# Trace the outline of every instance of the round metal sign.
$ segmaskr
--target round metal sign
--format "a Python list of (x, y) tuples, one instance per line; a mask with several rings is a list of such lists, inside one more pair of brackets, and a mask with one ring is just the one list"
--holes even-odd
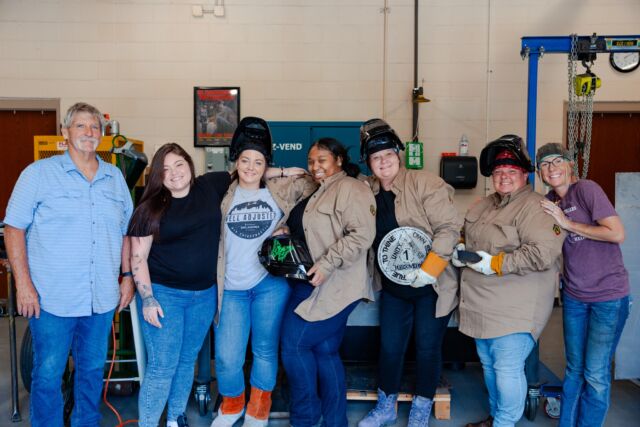
[(406, 279), (406, 274), (420, 267), (431, 248), (432, 240), (424, 231), (413, 227), (400, 227), (391, 231), (381, 240), (377, 253), (377, 258), (380, 269), (385, 276), (390, 280), (398, 284), (405, 285), (411, 285), (410, 281)]

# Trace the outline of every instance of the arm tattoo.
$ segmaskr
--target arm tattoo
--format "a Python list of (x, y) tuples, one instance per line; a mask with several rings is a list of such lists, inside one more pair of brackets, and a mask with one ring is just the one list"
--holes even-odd
[(139, 293), (141, 298), (144, 300), (144, 299), (149, 297), (153, 297), (152, 289), (150, 284), (143, 283), (136, 279), (135, 278), (134, 282)]
[(142, 303), (143, 308), (147, 308), (160, 307), (160, 306), (157, 300), (151, 295), (148, 296), (143, 298)]

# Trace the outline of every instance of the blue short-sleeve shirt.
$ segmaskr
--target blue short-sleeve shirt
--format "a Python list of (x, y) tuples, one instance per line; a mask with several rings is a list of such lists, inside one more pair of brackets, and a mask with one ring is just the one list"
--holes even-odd
[(98, 157), (99, 166), (93, 181), (89, 182), (78, 169), (68, 153), (37, 161), (23, 171), (14, 188), (6, 210), (5, 223), (16, 228), (26, 230), (26, 242), (30, 276), (39, 295), (41, 308), (49, 313), (63, 317), (76, 317), (104, 313), (114, 309), (119, 300), (118, 278), (121, 261), (121, 248), (133, 207), (130, 194), (121, 172), (114, 166), (103, 161)]

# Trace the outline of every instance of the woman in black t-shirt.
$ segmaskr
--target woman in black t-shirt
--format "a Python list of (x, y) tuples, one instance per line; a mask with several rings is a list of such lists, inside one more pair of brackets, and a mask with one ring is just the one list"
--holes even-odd
[(141, 326), (148, 357), (147, 368), (139, 395), (139, 426), (156, 426), (167, 401), (167, 426), (176, 426), (186, 407), (193, 380), (194, 363), (217, 307), (216, 266), (221, 219), (220, 202), (230, 183), (229, 172), (213, 172), (195, 178), (193, 160), (178, 144), (170, 143), (162, 146), (154, 156), (145, 193), (133, 215), (129, 230), (132, 247), (132, 268), (138, 293), (137, 303), (142, 319)]

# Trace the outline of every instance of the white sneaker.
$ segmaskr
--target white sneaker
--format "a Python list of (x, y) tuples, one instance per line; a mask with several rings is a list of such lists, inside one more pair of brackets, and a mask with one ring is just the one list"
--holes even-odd
[(242, 427), (267, 427), (268, 423), (268, 419), (264, 420), (258, 419), (250, 415), (246, 415), (243, 422)]
[(219, 409), (218, 414), (209, 427), (232, 427), (238, 419), (239, 420), (243, 415), (246, 409), (242, 408), (244, 409), (238, 413), (234, 414), (223, 414), (221, 409)]

